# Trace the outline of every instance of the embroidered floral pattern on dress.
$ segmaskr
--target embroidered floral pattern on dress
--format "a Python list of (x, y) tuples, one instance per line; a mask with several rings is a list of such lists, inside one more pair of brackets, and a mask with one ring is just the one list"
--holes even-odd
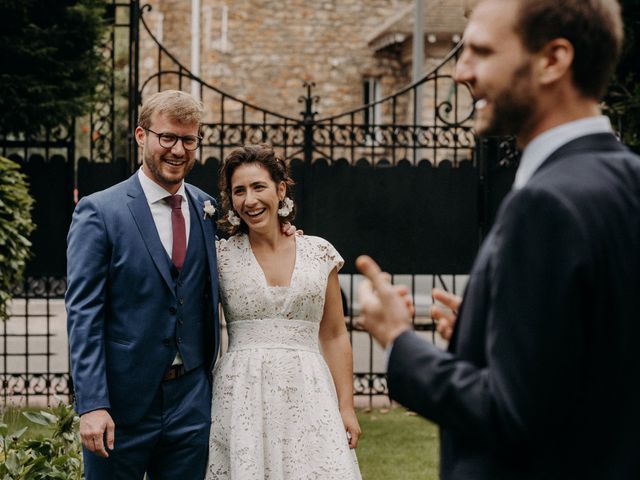
[(216, 364), (214, 378), (208, 480), (262, 480), (361, 479), (354, 450), (350, 450), (338, 407), (335, 387), (329, 370), (319, 350), (318, 331), (323, 312), (327, 280), (332, 268), (342, 268), (343, 260), (330, 243), (318, 237), (296, 236), (296, 259), (290, 287), (270, 287), (251, 249), (247, 235), (241, 234), (217, 243), (219, 275), (222, 302), (230, 339), (229, 349)]

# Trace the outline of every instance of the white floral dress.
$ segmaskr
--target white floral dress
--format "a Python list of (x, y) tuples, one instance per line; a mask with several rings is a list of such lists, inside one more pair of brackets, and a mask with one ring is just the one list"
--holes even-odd
[(217, 246), (220, 290), (229, 336), (229, 349), (216, 364), (214, 375), (209, 461), (206, 479), (256, 480), (361, 479), (354, 451), (349, 449), (345, 430), (339, 412), (335, 387), (329, 370), (319, 349), (318, 331), (323, 312), (328, 277), (332, 269), (343, 265), (343, 259), (329, 242), (314, 236), (296, 236), (296, 263), (289, 287), (270, 287), (251, 249), (247, 235), (241, 234), (219, 242)]

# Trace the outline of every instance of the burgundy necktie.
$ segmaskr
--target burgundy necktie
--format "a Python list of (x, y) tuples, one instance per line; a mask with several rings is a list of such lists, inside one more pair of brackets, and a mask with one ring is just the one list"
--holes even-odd
[(185, 220), (181, 209), (182, 199), (182, 195), (172, 195), (165, 198), (165, 199), (172, 209), (171, 215), (173, 236), (172, 249), (172, 261), (175, 267), (179, 269), (183, 266), (186, 253), (186, 237)]

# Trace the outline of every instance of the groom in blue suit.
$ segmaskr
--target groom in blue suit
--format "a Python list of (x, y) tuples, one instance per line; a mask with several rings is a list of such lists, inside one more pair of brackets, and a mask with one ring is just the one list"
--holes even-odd
[(145, 473), (152, 479), (203, 479), (207, 459), (211, 401), (210, 373), (219, 348), (218, 293), (215, 245), (214, 198), (183, 181), (194, 164), (200, 140), (198, 133), (203, 111), (203, 105), (185, 92), (164, 90), (149, 97), (141, 109), (135, 136), (143, 154), (143, 166), (131, 178), (108, 189), (83, 198), (76, 207), (68, 238), (68, 286), (66, 301), (72, 373), (84, 452), (86, 479), (142, 479)]

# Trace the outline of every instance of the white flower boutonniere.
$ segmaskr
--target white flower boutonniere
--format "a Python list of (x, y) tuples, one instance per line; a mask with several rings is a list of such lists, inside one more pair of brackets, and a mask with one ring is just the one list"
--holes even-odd
[(216, 210), (210, 200), (206, 200), (203, 205), (204, 217), (202, 218), (206, 219), (208, 217), (212, 217), (214, 214)]

